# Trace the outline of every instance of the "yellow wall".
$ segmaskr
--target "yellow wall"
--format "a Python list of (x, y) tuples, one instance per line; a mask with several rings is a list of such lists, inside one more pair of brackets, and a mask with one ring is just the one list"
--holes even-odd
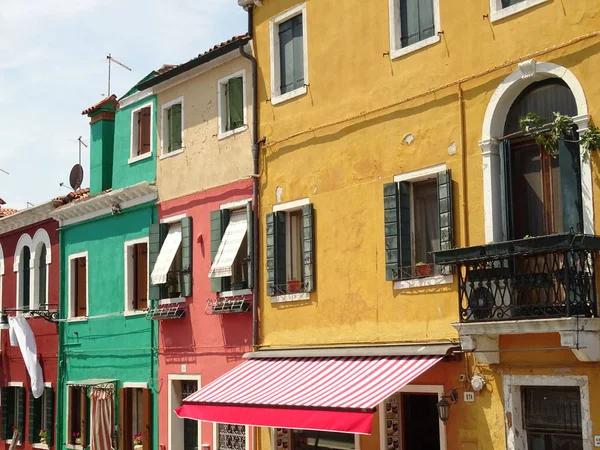
[(251, 124), (252, 119), (251, 68), (249, 61), (241, 56), (235, 58), (181, 83), (159, 92), (157, 96), (158, 112), (158, 140), (159, 156), (162, 132), (161, 121), (161, 106), (181, 96), (184, 97), (184, 152), (168, 157), (159, 157), (157, 161), (157, 185), (161, 202), (230, 183), (250, 176), (252, 172), (251, 139), (249, 128), (244, 131), (222, 139), (218, 139), (218, 111), (217, 84), (218, 80), (242, 70), (246, 71), (247, 124)]

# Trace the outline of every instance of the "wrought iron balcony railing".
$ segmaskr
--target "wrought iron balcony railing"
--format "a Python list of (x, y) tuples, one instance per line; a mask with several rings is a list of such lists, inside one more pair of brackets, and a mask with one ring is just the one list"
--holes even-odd
[(436, 264), (453, 264), (457, 267), (460, 322), (472, 322), (578, 316), (589, 317), (597, 316), (595, 257), (600, 248), (600, 237), (566, 233), (451, 250), (435, 252)]

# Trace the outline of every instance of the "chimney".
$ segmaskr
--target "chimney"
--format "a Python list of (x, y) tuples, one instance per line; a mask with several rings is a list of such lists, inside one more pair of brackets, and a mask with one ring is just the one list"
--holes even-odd
[(114, 146), (114, 126), (115, 114), (118, 104), (117, 98), (114, 94), (95, 105), (83, 111), (81, 115), (87, 115), (90, 119), (90, 134), (91, 138), (90, 147), (90, 195), (96, 194), (112, 187), (113, 152)]

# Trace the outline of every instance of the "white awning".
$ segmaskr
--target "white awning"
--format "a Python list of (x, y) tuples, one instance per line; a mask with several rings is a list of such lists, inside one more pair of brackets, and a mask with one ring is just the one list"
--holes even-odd
[(177, 224), (171, 224), (167, 236), (163, 244), (151, 275), (151, 281), (154, 285), (166, 283), (167, 278), (167, 274), (173, 262), (182, 240), (182, 235), (181, 226)]
[(231, 215), (229, 223), (219, 246), (216, 256), (209, 272), (209, 277), (211, 278), (232, 276), (232, 266), (246, 234), (248, 227), (246, 213), (245, 211), (238, 211)]

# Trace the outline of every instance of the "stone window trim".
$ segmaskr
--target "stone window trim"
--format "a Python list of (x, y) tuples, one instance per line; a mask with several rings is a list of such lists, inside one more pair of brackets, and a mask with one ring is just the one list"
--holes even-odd
[[(185, 148), (185, 111), (184, 96), (181, 96), (161, 105), (160, 132), (160, 138), (161, 147), (159, 159), (163, 159), (175, 156), (184, 152)], [(165, 147), (167, 142), (164, 129), (166, 124), (166, 115), (169, 108), (177, 104), (181, 104), (181, 148), (170, 152), (169, 153)]]
[[(138, 244), (146, 244), (148, 252), (149, 246), (149, 237), (142, 237), (142, 238), (130, 240), (124, 242), (124, 272), (125, 276), (124, 291), (124, 311), (125, 315), (130, 315), (145, 314), (145, 311), (141, 310), (137, 310), (132, 307), (133, 293), (133, 289), (132, 284), (134, 279), (133, 272), (136, 270), (130, 257), (135, 245)], [(149, 288), (150, 284), (149, 277), (149, 260), (147, 257), (147, 268), (148, 280), (146, 297), (148, 300), (149, 294)]]
[(524, 0), (514, 5), (507, 7), (502, 7), (502, 0), (490, 0), (490, 19), (492, 23), (514, 15), (538, 5), (548, 2), (550, 0)]
[[(248, 130), (248, 117), (247, 84), (246, 69), (242, 70), (231, 74), (218, 80), (217, 87), (218, 123), (218, 140), (225, 139), (233, 135)], [(227, 117), (226, 119), (227, 109), (224, 102), (226, 101), (224, 87), (230, 79), (242, 77), (243, 91), (243, 103), (244, 125), (228, 131), (226, 129)]]
[[(70, 321), (84, 321), (88, 319), (89, 313), (89, 292), (90, 294), (89, 285), (89, 262), (88, 251), (84, 251), (84, 252), (69, 254), (68, 259), (68, 272), (67, 276), (68, 278), (68, 308), (67, 310), (68, 314), (67, 319)], [(74, 261), (79, 258), (85, 258), (86, 262), (86, 311), (87, 313), (85, 317), (76, 317), (75, 310), (76, 305), (75, 302), (75, 275), (73, 267)]]
[[(155, 146), (155, 130), (154, 105), (152, 101), (150, 101), (137, 106), (131, 110), (130, 115), (131, 122), (130, 137), (130, 153), (128, 161), (128, 164), (132, 164), (145, 159), (152, 157)], [(150, 107), (150, 151), (139, 155), (136, 154), (136, 145), (137, 139), (134, 139), (134, 136), (137, 131), (135, 118), (137, 113), (139, 113), (142, 109)]]

